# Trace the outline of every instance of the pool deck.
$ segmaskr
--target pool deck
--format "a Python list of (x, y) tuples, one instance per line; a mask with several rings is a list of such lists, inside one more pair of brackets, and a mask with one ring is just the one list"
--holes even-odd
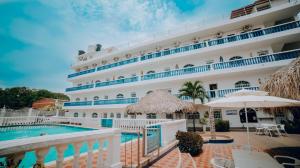
[[(223, 133), (217, 133), (217, 135), (225, 135), (234, 138), (234, 143), (226, 144), (203, 144), (203, 151), (200, 155), (193, 157), (186, 153), (180, 153), (177, 147), (172, 150), (149, 167), (158, 168), (174, 168), (178, 167), (185, 168), (191, 168), (195, 167), (200, 168), (211, 168), (210, 160), (213, 156), (213, 152), (216, 151), (221, 154), (228, 156), (230, 158), (232, 158), (232, 150), (233, 144), (238, 145), (242, 145), (247, 143), (247, 137), (245, 132), (227, 132)], [(267, 136), (257, 135), (251, 131), (250, 135), (250, 139), (251, 145), (255, 146), (259, 151), (264, 151), (271, 148), (282, 147), (295, 147), (300, 146), (300, 134), (290, 134), (286, 137), (271, 137)], [(131, 167), (131, 165), (136, 166), (137, 164), (137, 141), (127, 142), (126, 147), (126, 151), (124, 143), (121, 147), (121, 160), (124, 167)], [(82, 155), (80, 159), (80, 167), (86, 167), (86, 155)], [(67, 160), (64, 164), (64, 168), (72, 168), (72, 160)], [(149, 157), (141, 157), (140, 162), (147, 162), (149, 159)], [(94, 167), (96, 166), (97, 152), (95, 152), (93, 161)], [(142, 154), (142, 150), (140, 147), (140, 155)], [(54, 165), (46, 167), (56, 167)], [(206, 133), (205, 136), (209, 135), (209, 133)], [(126, 152), (126, 158), (125, 155), (125, 150)], [(156, 155), (157, 153), (152, 154)]]

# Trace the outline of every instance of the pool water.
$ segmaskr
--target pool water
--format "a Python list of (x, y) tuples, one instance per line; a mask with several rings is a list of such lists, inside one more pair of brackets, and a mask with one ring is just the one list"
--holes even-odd
[[(83, 128), (76, 127), (70, 126), (65, 126), (49, 125), (47, 126), (35, 126), (8, 128), (4, 129), (0, 129), (0, 141), (18, 139), (31, 137), (40, 136), (41, 133), (48, 135), (67, 133), (78, 132), (94, 130), (95, 129)], [(30, 151), (32, 152), (26, 152), (25, 156), (22, 161), (20, 165), (20, 167), (22, 167), (26, 168), (31, 167), (35, 164), (36, 160), (36, 157), (34, 151)], [(48, 153), (45, 157), (45, 162), (55, 161), (56, 159), (56, 149), (55, 147), (51, 147)], [(122, 133), (121, 136), (121, 143), (129, 141), (137, 138), (137, 134), (126, 133)], [(64, 157), (67, 158), (65, 157), (73, 156), (74, 152), (73, 144), (72, 146), (70, 143), (64, 153)], [(88, 146), (87, 148), (87, 143), (83, 143), (83, 144), (80, 149), (80, 153), (84, 153), (87, 152)], [(94, 143), (93, 149), (98, 149), (99, 147), (98, 141), (97, 143)], [(108, 141), (104, 141), (104, 146), (108, 145)], [(4, 158), (0, 158), (0, 162), (4, 162)]]

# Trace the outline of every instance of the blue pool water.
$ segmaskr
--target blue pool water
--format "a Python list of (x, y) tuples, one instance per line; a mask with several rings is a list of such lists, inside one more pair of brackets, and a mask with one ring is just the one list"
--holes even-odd
[[(18, 139), (31, 137), (40, 136), (41, 133), (44, 133), (48, 135), (59, 134), (76, 132), (89, 131), (94, 129), (84, 128), (82, 128), (70, 126), (65, 126), (49, 125), (47, 126), (34, 126), (18, 128), (17, 127), (9, 129), (0, 129), (0, 141)], [(28, 168), (33, 166), (36, 160), (36, 157), (34, 151), (30, 152), (27, 152), (22, 162), (21, 163), (20, 167)], [(45, 162), (48, 162), (56, 160), (56, 151), (55, 147), (51, 147), (48, 153), (45, 158)], [(129, 141), (137, 138), (137, 134), (126, 133), (122, 133), (121, 136), (121, 143)], [(74, 152), (74, 148), (70, 143), (64, 153), (64, 157), (66, 157), (73, 156)], [(88, 152), (87, 151), (87, 143), (83, 143), (83, 144), (80, 149), (80, 153)], [(94, 149), (98, 149), (99, 145), (98, 143), (95, 143), (93, 147)], [(108, 142), (104, 142), (104, 146), (107, 146)], [(3, 162), (4, 158), (0, 158), (0, 162)]]

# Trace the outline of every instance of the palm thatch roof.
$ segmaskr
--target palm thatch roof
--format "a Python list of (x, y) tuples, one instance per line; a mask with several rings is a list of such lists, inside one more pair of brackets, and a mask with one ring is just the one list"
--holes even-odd
[(261, 86), (262, 90), (269, 92), (270, 96), (275, 96), (293, 99), (300, 100), (300, 57), (295, 60), (285, 67), (281, 68), (281, 69), (274, 73), (268, 81)]
[(152, 92), (143, 97), (137, 104), (130, 105), (126, 107), (126, 112), (130, 114), (148, 114), (150, 113), (161, 114), (165, 113), (170, 114), (176, 112), (182, 111), (183, 112), (192, 112), (194, 111), (194, 107), (193, 103), (187, 102), (180, 99), (175, 96), (171, 95), (167, 90), (156, 90)]

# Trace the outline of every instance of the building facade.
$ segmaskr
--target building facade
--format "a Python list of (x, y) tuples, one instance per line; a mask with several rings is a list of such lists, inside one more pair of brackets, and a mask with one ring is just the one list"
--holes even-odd
[[(113, 47), (103, 49), (99, 44), (89, 46), (87, 51), (79, 51), (76, 62), (72, 66), (75, 72), (68, 75), (67, 79), (73, 86), (66, 89), (66, 93), (72, 99), (64, 104), (64, 108), (68, 109), (67, 116), (76, 117), (93, 117), (116, 118), (131, 117), (124, 113), (125, 106), (138, 102), (139, 98), (156, 89), (166, 89), (176, 96), (184, 82), (200, 80), (205, 88), (211, 100), (217, 99), (227, 94), (243, 88), (257, 90), (275, 71), (288, 64), (300, 55), (300, 23), (299, 18), (300, 2), (288, 0), (259, 0), (243, 8), (232, 11), (231, 18), (215, 24), (164, 36), (135, 45), (121, 48)], [(230, 121), (230, 127), (244, 127), (244, 109), (214, 109), (216, 118)], [(275, 116), (264, 112), (260, 109), (249, 109), (249, 121), (251, 125), (261, 122), (275, 122)], [(199, 111), (199, 117), (203, 117), (204, 111)], [(147, 117), (155, 118), (155, 115), (148, 115)], [(188, 97), (183, 100), (190, 101)]]

